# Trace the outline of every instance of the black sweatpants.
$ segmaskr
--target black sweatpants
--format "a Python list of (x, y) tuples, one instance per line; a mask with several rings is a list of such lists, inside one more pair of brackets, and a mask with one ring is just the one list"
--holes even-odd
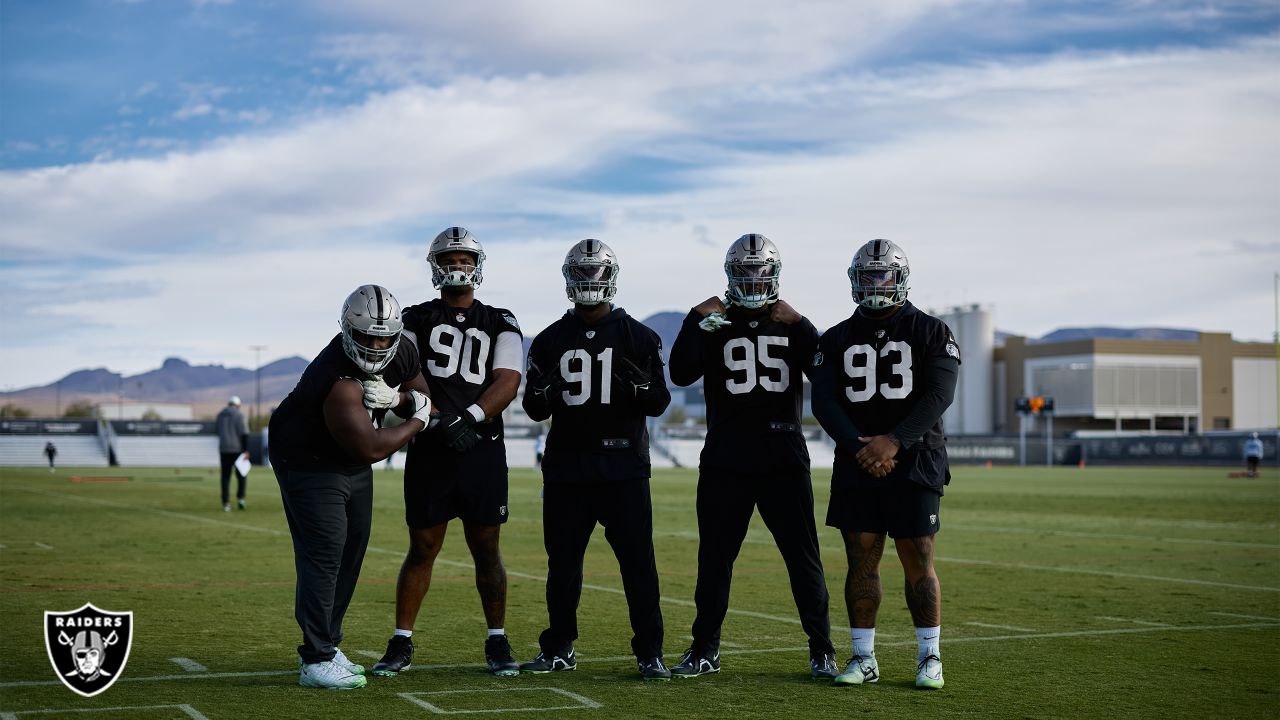
[(235, 462), (243, 453), (236, 452), (234, 453), (220, 453), (221, 473), (220, 477), (221, 489), (221, 500), (224, 505), (229, 503), (230, 476), (234, 472), (238, 478), (237, 491), (237, 500), (244, 500), (246, 489), (246, 476), (240, 474), (239, 470), (234, 467)]
[(342, 623), (356, 586), (369, 538), (373, 495), (372, 470), (368, 467), (353, 474), (313, 471), (292, 471), (276, 458), (272, 458), (294, 547), (296, 577), (295, 617), (304, 636), (298, 652), (305, 664), (331, 660), (343, 638)]
[(652, 537), (652, 508), (648, 478), (601, 484), (545, 483), (543, 508), (544, 544), (548, 557), (546, 598), (550, 625), (541, 635), (539, 641), (542, 652), (560, 655), (578, 638), (577, 612), (582, 590), (584, 554), (597, 522), (605, 528), (605, 538), (612, 548), (619, 564), (633, 632), (631, 646), (636, 658), (645, 660), (662, 654), (663, 632), (659, 586)]
[(804, 630), (807, 635), (811, 656), (834, 651), (830, 637), (829, 600), (817, 539), (810, 474), (804, 471), (792, 471), (780, 474), (746, 473), (703, 468), (700, 472), (696, 503), (699, 529), (698, 575), (695, 594), (696, 616), (692, 631), (695, 651), (715, 651), (719, 648), (721, 627), (727, 612), (734, 563), (744, 541), (753, 512), (757, 507), (783, 558), (788, 571), (793, 598)]

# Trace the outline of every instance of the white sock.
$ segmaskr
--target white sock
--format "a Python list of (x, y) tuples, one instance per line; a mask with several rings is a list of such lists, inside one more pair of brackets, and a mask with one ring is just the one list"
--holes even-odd
[(505, 635), (505, 628), (489, 628), (487, 632), (487, 637), (500, 636)]
[(867, 658), (874, 657), (874, 650), (875, 628), (851, 628), (852, 644), (852, 651), (855, 656)]
[(394, 632), (394, 636), (412, 637), (413, 631), (404, 629), (396, 628)]
[(918, 663), (923, 662), (926, 657), (930, 655), (940, 658), (939, 637), (940, 639), (940, 626), (927, 628), (915, 628), (918, 642)]

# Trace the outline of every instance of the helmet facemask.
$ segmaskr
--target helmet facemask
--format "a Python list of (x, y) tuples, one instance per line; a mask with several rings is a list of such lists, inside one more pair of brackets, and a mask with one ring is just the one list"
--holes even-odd
[(561, 269), (566, 281), (566, 291), (568, 296), (574, 303), (584, 305), (595, 305), (611, 301), (616, 294), (616, 279), (619, 271), (616, 265), (593, 261), (589, 258), (571, 266), (567, 264)]
[(344, 352), (360, 370), (371, 375), (376, 375), (382, 372), (395, 356), (403, 327), (399, 302), (383, 287), (372, 285), (366, 285), (359, 288), (346, 299), (340, 319)]
[(746, 262), (725, 262), (725, 271), (728, 281), (726, 296), (728, 303), (750, 309), (757, 309), (777, 300), (779, 293), (779, 279), (781, 268), (781, 262)]
[(880, 310), (904, 304), (907, 298), (909, 269), (898, 267), (859, 267), (855, 266), (848, 271), (851, 283), (853, 299), (861, 306), (873, 310)]
[[(477, 287), (483, 280), (482, 269), (486, 257), (480, 242), (465, 228), (455, 226), (448, 228), (437, 235), (430, 245), (427, 258), (432, 270), (432, 279), (433, 287), (438, 290), (445, 287)], [(470, 264), (451, 262), (440, 263), (440, 257), (458, 251), (469, 253), (474, 261)]]

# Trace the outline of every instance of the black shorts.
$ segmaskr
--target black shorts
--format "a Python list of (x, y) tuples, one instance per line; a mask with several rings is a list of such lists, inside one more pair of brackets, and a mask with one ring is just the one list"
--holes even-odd
[(508, 517), (508, 471), (505, 443), (500, 433), (495, 439), (481, 431), (481, 440), (471, 451), (461, 454), (436, 441), (432, 433), (424, 433), (416, 438), (408, 453), (404, 476), (405, 517), (407, 525), (414, 529), (429, 528), (458, 517), (468, 524), (495, 525), (505, 523)]
[(941, 493), (910, 481), (902, 481), (890, 485), (872, 486), (833, 482), (826, 524), (847, 531), (886, 533), (893, 538), (921, 537), (934, 535), (940, 528), (940, 507)]

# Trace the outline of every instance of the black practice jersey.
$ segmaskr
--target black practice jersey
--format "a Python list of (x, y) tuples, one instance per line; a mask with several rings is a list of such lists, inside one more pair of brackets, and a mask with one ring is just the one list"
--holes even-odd
[[(536, 336), (530, 348), (523, 407), (535, 422), (551, 416), (552, 424), (546, 443), (542, 467), (545, 482), (602, 483), (648, 477), (650, 473), (649, 442), (645, 417), (662, 415), (671, 398), (665, 383), (660, 339), (657, 334), (617, 307), (596, 324), (586, 326), (572, 310)], [(624, 358), (650, 373), (650, 389), (637, 397), (629, 384), (619, 377)], [(564, 385), (543, 398), (532, 392), (535, 383), (558, 377)]]
[[(406, 308), (402, 315), (406, 330), (415, 334), (423, 374), (429, 387), (433, 405), (442, 411), (463, 415), (493, 382), (494, 349), (499, 335), (504, 332), (522, 333), (514, 316), (509, 310), (488, 306), (477, 300), (467, 309), (448, 307), (440, 298)], [(501, 421), (499, 417), (491, 419), (500, 427)]]
[[(344, 353), (342, 335), (338, 334), (306, 368), (296, 386), (272, 414), (269, 425), (269, 441), (272, 454), (286, 461), (290, 469), (353, 472), (368, 468), (370, 464), (351, 457), (333, 437), (324, 420), (323, 405), (335, 383), (343, 379), (363, 380), (369, 377)], [(381, 375), (388, 386), (397, 387), (419, 373), (419, 360), (416, 347), (402, 338), (395, 355)], [(380, 421), (385, 410), (371, 411), (371, 422)]]
[[(929, 362), (936, 358), (960, 359), (960, 353), (951, 331), (944, 322), (919, 310), (908, 301), (888, 319), (871, 319), (859, 309), (852, 316), (826, 331), (821, 337), (814, 364), (835, 363), (833, 370), (840, 406), (863, 436), (890, 434), (914, 408), (929, 380)], [(943, 423), (940, 417), (916, 445), (899, 452), (896, 469), (882, 480), (886, 484), (903, 477), (927, 486), (940, 488), (945, 482), (945, 453), (938, 468), (937, 461), (917, 458), (944, 447)], [(875, 480), (862, 471), (854, 457), (857, 449), (838, 446), (833, 475), (855, 477), (860, 481), (874, 484)]]
[(809, 457), (801, 426), (803, 402), (803, 372), (807, 369), (818, 344), (818, 333), (808, 318), (788, 325), (770, 319), (769, 311), (756, 315), (732, 305), (725, 316), (732, 324), (709, 333), (698, 326), (703, 317), (693, 310), (685, 319), (671, 352), (670, 371), (675, 385), (688, 386), (703, 376), (707, 418), (707, 435), (700, 462), (701, 467), (749, 472), (796, 468), (808, 469)]

